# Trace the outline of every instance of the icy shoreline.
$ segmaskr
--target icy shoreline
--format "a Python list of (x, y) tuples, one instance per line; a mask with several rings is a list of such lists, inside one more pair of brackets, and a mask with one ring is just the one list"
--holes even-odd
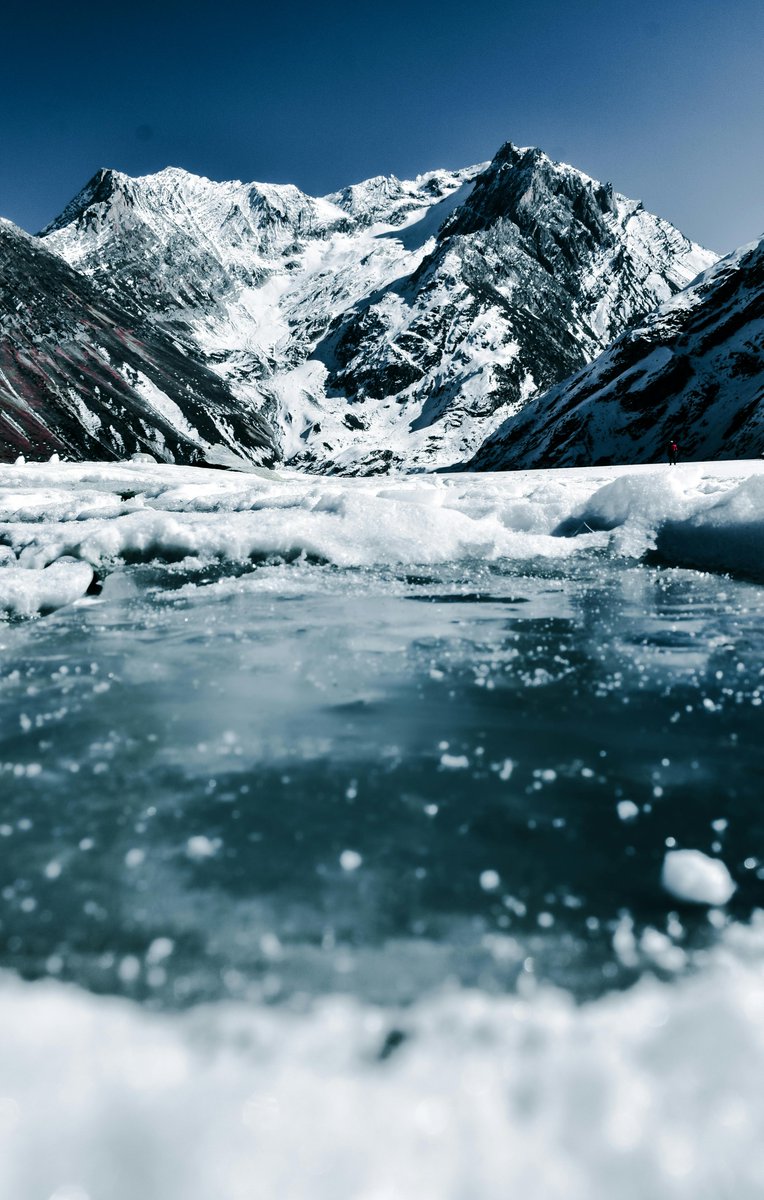
[(85, 593), (90, 581), (76, 561), (66, 571), (60, 559), (74, 558), (101, 569), (117, 562), (198, 560), (239, 563), (302, 557), (343, 567), (539, 557), (561, 558), (592, 545), (636, 560), (653, 551), (665, 565), (688, 566), (761, 578), (764, 559), (764, 462), (755, 460), (669, 466), (579, 468), (474, 476), (416, 476), (346, 479), (265, 472), (243, 474), (152, 464), (34, 464), (0, 467), (0, 611), (27, 616), (57, 605), (51, 564), (57, 563), (61, 605)]

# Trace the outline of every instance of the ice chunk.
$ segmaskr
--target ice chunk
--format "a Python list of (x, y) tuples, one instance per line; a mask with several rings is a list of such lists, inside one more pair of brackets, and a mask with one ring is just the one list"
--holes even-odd
[(721, 860), (710, 857), (697, 849), (670, 850), (665, 855), (662, 872), (662, 883), (664, 888), (677, 898), (692, 903), (712, 905), (725, 905), (736, 891), (736, 886), (726, 866)]
[(363, 858), (357, 851), (350, 849), (346, 849), (339, 856), (340, 865), (344, 871), (351, 872), (357, 870), (362, 864)]
[(639, 813), (638, 806), (631, 800), (625, 799), (618, 802), (617, 806), (617, 811), (619, 818), (623, 821), (629, 821), (637, 817)]
[(469, 769), (469, 760), (467, 756), (463, 755), (453, 755), (445, 753), (441, 755), (440, 762), (441, 766), (445, 769), (452, 770)]
[(220, 847), (220, 843), (219, 839), (211, 839), (204, 835), (195, 835), (188, 838), (186, 845), (186, 853), (188, 857), (194, 861), (202, 861), (209, 858), (214, 857)]
[(0, 612), (19, 617), (28, 617), (52, 611), (71, 603), (85, 595), (93, 579), (93, 570), (90, 564), (73, 559), (62, 559), (41, 570), (13, 567), (0, 567)]
[(486, 869), (480, 875), (479, 881), (481, 888), (485, 891), (495, 891), (500, 885), (501, 880), (498, 872), (492, 869)]

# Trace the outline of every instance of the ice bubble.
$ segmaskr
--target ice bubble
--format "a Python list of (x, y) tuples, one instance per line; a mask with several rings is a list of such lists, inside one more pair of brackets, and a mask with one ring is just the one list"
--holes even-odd
[(263, 954), (267, 959), (277, 961), (283, 957), (283, 948), (280, 938), (274, 933), (269, 931), (263, 934), (260, 939), (260, 948)]
[(481, 888), (485, 891), (494, 891), (500, 886), (500, 877), (497, 871), (490, 869), (485, 869), (480, 875), (479, 880)]
[(453, 755), (445, 753), (441, 755), (440, 764), (444, 769), (453, 770), (465, 769), (469, 768), (469, 758), (465, 755)]
[(636, 967), (638, 960), (636, 952), (636, 941), (633, 930), (633, 920), (627, 913), (623, 913), (620, 918), (613, 933), (612, 944), (617, 957), (624, 966), (630, 968)]
[(685, 966), (687, 957), (684, 951), (675, 945), (668, 936), (653, 928), (647, 927), (643, 932), (639, 943), (641, 951), (661, 968), (670, 971), (679, 971)]
[(44, 873), (47, 879), (53, 880), (57, 879), (62, 873), (62, 867), (59, 861), (53, 860), (45, 866)]
[(345, 849), (339, 856), (340, 865), (344, 871), (352, 872), (356, 870), (361, 866), (363, 861), (362, 857), (357, 851), (350, 849)]
[(220, 844), (218, 839), (211, 839), (204, 835), (195, 835), (188, 839), (186, 845), (186, 853), (189, 858), (195, 861), (200, 861), (214, 856)]
[(126, 984), (132, 983), (136, 981), (140, 974), (141, 966), (139, 959), (132, 955), (128, 955), (122, 958), (118, 968), (118, 974), (121, 981)]
[(134, 869), (142, 865), (145, 860), (146, 855), (144, 850), (140, 848), (132, 848), (125, 854), (125, 863), (128, 868)]
[(617, 811), (619, 818), (623, 821), (628, 821), (637, 817), (639, 813), (638, 807), (633, 801), (626, 799), (618, 802), (617, 807)]
[(498, 773), (501, 780), (506, 782), (510, 778), (513, 772), (515, 764), (512, 759), (506, 758), (501, 765)]
[(662, 871), (662, 886), (676, 898), (692, 903), (715, 905), (725, 905), (736, 891), (736, 886), (726, 866), (721, 860), (712, 858), (697, 849), (670, 850), (665, 856)]
[(162, 962), (173, 953), (175, 944), (172, 939), (165, 937), (158, 937), (151, 942), (146, 953), (146, 961), (151, 965), (156, 965)]

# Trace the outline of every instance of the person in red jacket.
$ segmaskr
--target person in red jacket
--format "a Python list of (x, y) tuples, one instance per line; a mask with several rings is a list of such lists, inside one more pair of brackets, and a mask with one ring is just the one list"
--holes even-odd
[(678, 447), (676, 441), (672, 438), (669, 444), (668, 452), (670, 465), (677, 465)]

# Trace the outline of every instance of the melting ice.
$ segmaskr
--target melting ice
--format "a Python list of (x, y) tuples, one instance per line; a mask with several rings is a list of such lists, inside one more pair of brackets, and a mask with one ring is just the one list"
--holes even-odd
[(516, 1190), (532, 1198), (760, 1196), (764, 1180), (760, 1142), (762, 1046), (762, 768), (764, 473), (758, 463), (356, 480), (235, 474), (143, 464), (50, 464), (0, 468), (0, 864), (0, 1062), (0, 1196), (65, 1200), (274, 1197), (502, 1197)]

